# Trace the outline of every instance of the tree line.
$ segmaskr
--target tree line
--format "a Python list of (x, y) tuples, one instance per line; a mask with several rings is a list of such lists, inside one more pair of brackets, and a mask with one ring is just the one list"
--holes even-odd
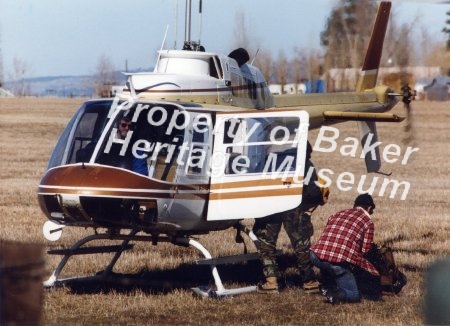
[[(320, 35), (321, 50), (293, 48), (289, 57), (282, 49), (277, 53), (273, 53), (268, 49), (256, 51), (249, 35), (249, 30), (245, 24), (245, 16), (242, 12), (236, 16), (235, 35), (234, 47), (246, 46), (252, 54), (258, 52), (254, 63), (260, 68), (268, 83), (275, 83), (283, 86), (288, 83), (293, 83), (297, 84), (305, 80), (314, 80), (320, 78), (327, 71), (333, 68), (354, 68), (359, 69), (362, 65), (374, 22), (377, 3), (371, 0), (340, 0), (330, 13), (326, 25)], [(406, 23), (399, 24), (395, 10), (391, 15), (385, 39), (381, 66), (404, 68), (408, 66), (422, 65), (427, 66), (439, 66), (444, 73), (450, 75), (450, 11), (446, 13), (449, 17), (443, 30), (448, 36), (447, 43), (436, 40), (436, 35), (430, 35), (426, 28), (421, 26), (420, 17)]]
[[(265, 48), (258, 50), (250, 31), (245, 22), (245, 14), (240, 12), (236, 15), (232, 48), (245, 47), (254, 57), (253, 63), (259, 67), (269, 84), (280, 84), (282, 87), (288, 83), (300, 84), (306, 80), (316, 80), (322, 77), (324, 73), (332, 68), (361, 68), (377, 8), (376, 2), (371, 0), (340, 0), (331, 11), (324, 29), (320, 34), (321, 49), (304, 49), (295, 47), (287, 55), (283, 49), (273, 54), (270, 49)], [(447, 11), (448, 18), (442, 31), (449, 39), (445, 42), (440, 42), (423, 27), (418, 32), (417, 28), (420, 24), (420, 17), (407, 23), (399, 24), (396, 18), (396, 13), (392, 12), (385, 41), (381, 65), (385, 67), (404, 67), (416, 65), (435, 66), (441, 67), (443, 72), (450, 76), (450, 11)], [(108, 56), (102, 54), (95, 68), (93, 86), (97, 96), (104, 96), (108, 94), (111, 88), (117, 81), (113, 71), (117, 70)], [(10, 79), (16, 81), (13, 92), (18, 96), (27, 95), (28, 89), (25, 80), (30, 67), (27, 63), (15, 57)], [(4, 82), (0, 78), (0, 85)]]

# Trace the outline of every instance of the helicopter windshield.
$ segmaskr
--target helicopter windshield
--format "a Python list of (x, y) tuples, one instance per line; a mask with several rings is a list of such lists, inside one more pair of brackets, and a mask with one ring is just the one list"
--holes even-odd
[(48, 168), (55, 167), (61, 165), (79, 162), (88, 162), (95, 146), (106, 124), (108, 113), (112, 104), (112, 100), (104, 100), (100, 101), (90, 101), (83, 104), (72, 118), (60, 136), (49, 161)]

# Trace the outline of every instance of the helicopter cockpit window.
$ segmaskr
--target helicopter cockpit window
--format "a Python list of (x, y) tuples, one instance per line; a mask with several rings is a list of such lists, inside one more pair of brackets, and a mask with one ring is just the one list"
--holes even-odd
[(210, 76), (215, 78), (219, 78), (218, 72), (216, 66), (214, 62), (214, 59), (211, 57), (209, 60), (210, 72)]
[(229, 158), (225, 173), (232, 174), (271, 172), (295, 171), (297, 151), (297, 147), (295, 143), (296, 132), (296, 128), (299, 124), (298, 118), (296, 121), (280, 118), (269, 118), (259, 118), (231, 119), (225, 123), (224, 138), (224, 143)]
[(95, 146), (106, 124), (108, 112), (112, 104), (111, 100), (104, 101), (86, 102), (77, 112), (73, 117), (64, 130), (57, 143), (50, 159), (48, 167), (49, 168), (65, 164), (69, 164), (79, 162), (88, 162), (93, 152)]
[(93, 152), (96, 142), (98, 141), (99, 133), (102, 129), (97, 128), (96, 126), (99, 116), (98, 112), (85, 112), (80, 121), (75, 131), (74, 138), (73, 149), (69, 156), (69, 163), (80, 162), (88, 162)]

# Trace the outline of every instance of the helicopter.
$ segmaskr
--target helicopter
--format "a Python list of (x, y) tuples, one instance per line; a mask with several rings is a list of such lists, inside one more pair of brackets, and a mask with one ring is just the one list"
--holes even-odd
[[(202, 296), (226, 296), (255, 291), (257, 286), (225, 289), (216, 266), (225, 262), (245, 260), (250, 257), (214, 257), (194, 236), (234, 228), (248, 236), (257, 248), (258, 239), (242, 220), (259, 218), (297, 207), (301, 202), (308, 131), (322, 126), (353, 120), (359, 122), (361, 138), (371, 144), (377, 142), (375, 122), (380, 121), (400, 122), (402, 118), (388, 112), (397, 102), (396, 95), (386, 86), (376, 86), (378, 69), (391, 6), (391, 2), (381, 2), (358, 84), (355, 92), (324, 94), (272, 96), (261, 72), (249, 63), (248, 52), (242, 48), (232, 51), (228, 56), (207, 51), (198, 43), (191, 41), (188, 33), (182, 50), (160, 50), (154, 72), (127, 74), (127, 85), (121, 94), (112, 99), (89, 100), (80, 107), (65, 127), (50, 157), (48, 167), (38, 186), (38, 202), (48, 219), (43, 228), (44, 237), (52, 241), (59, 240), (64, 227), (78, 227), (93, 231), (68, 248), (49, 250), (48, 254), (56, 254), (64, 256), (43, 286), (50, 287), (67, 282), (59, 276), (71, 256), (112, 252), (113, 257), (102, 273), (91, 277), (104, 277), (111, 273), (122, 253), (131, 248), (130, 242), (147, 241), (155, 245), (161, 242), (193, 247), (200, 251), (211, 268), (216, 288), (193, 287), (194, 292)], [(373, 158), (368, 152), (365, 158), (368, 172), (378, 172), (381, 165), (378, 152)], [(118, 246), (84, 246), (94, 240), (122, 241)], [(190, 0), (185, 5), (190, 10)]]

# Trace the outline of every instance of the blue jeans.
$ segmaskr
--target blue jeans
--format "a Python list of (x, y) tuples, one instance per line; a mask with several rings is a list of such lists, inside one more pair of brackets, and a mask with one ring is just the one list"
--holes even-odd
[(360, 294), (358, 288), (357, 283), (353, 274), (350, 270), (344, 267), (339, 265), (335, 265), (326, 261), (319, 259), (316, 254), (312, 251), (310, 251), (310, 259), (313, 265), (314, 265), (320, 269), (321, 275), (325, 274), (333, 278), (338, 292), (342, 295), (344, 300), (350, 302), (356, 302), (360, 300)]

